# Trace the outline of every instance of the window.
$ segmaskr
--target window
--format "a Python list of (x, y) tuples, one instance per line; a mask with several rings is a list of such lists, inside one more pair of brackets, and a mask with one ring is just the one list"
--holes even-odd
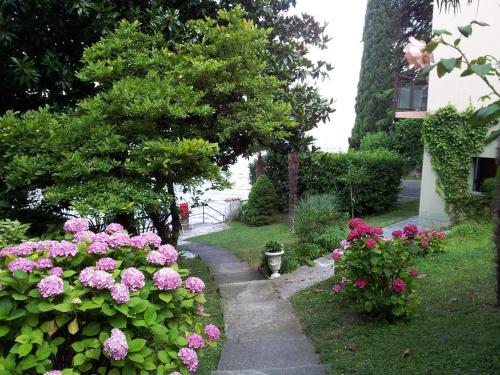
[(473, 186), (472, 190), (476, 192), (483, 192), (483, 183), (485, 179), (497, 176), (496, 175), (496, 162), (495, 158), (486, 158), (478, 157), (474, 159), (474, 173)]

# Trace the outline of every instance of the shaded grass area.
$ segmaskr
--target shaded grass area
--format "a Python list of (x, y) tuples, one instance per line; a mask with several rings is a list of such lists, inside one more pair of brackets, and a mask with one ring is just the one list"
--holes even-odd
[[(182, 268), (188, 268), (191, 272), (191, 276), (196, 276), (200, 278), (205, 282), (206, 288), (204, 292), (207, 300), (205, 304), (205, 314), (210, 315), (207, 317), (202, 317), (202, 324), (205, 325), (211, 323), (217, 325), (220, 329), (223, 337), (222, 330), (224, 326), (223, 321), (222, 304), (220, 296), (218, 292), (217, 287), (204, 261), (199, 258), (191, 259), (186, 259), (182, 258), (181, 264)], [(222, 349), (223, 340), (219, 340), (216, 348), (207, 347), (197, 351), (199, 359), (199, 367), (195, 374), (200, 375), (208, 375), (217, 369)]]
[[(259, 227), (252, 227), (239, 222), (232, 222), (228, 230), (191, 238), (190, 241), (204, 243), (222, 248), (232, 252), (253, 268), (257, 268), (260, 262), (261, 252), (266, 242), (271, 241), (277, 241), (286, 245), (294, 243), (296, 239), (289, 230), (286, 217), (280, 217), (276, 223)], [(366, 220), (369, 224), (377, 226), (385, 226), (418, 214), (418, 200), (398, 203), (389, 211), (381, 214), (366, 217)]]
[[(446, 245), (447, 254), (418, 258), (416, 268), (427, 275), (416, 285), (421, 298), (421, 304), (411, 321), (393, 324), (379, 321), (371, 321), (356, 314), (354, 310), (331, 292), (332, 281), (328, 280), (296, 294), (291, 301), (300, 320), (320, 353), (322, 362), (331, 364), (331, 374), (372, 374), (500, 374), (500, 309), (494, 306), (494, 251), (492, 239), (493, 224), (489, 223), (476, 224), (466, 223), (452, 229)], [(404, 355), (405, 350), (409, 350), (409, 355)]]

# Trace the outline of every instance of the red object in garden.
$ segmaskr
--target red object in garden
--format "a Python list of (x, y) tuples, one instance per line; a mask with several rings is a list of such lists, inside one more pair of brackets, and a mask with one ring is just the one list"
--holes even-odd
[(180, 217), (182, 221), (187, 221), (189, 218), (189, 204), (186, 202), (184, 202), (179, 204)]

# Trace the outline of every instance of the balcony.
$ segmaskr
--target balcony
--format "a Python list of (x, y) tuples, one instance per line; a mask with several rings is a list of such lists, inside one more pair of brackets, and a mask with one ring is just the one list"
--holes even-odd
[(428, 83), (424, 81), (416, 81), (413, 76), (405, 75), (396, 75), (395, 90), (395, 96), (394, 100), (395, 104), (395, 118), (407, 118), (420, 119), (425, 117), (427, 106)]

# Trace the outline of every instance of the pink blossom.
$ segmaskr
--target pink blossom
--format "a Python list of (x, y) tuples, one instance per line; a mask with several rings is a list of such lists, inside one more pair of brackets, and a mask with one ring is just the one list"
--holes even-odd
[(95, 288), (98, 289), (107, 289), (112, 287), (114, 283), (114, 279), (112, 275), (104, 271), (100, 270), (95, 270), (92, 276), (91, 282), (90, 286)]
[(143, 248), (148, 244), (148, 240), (144, 237), (140, 235), (139, 236), (135, 236), (130, 238), (129, 243), (132, 246), (138, 248)]
[(85, 286), (91, 286), (92, 277), (93, 277), (95, 271), (94, 267), (86, 267), (80, 271), (79, 278), (80, 283)]
[(369, 240), (365, 241), (365, 247), (370, 249), (371, 248), (375, 247), (376, 245), (377, 247), (377, 243), (376, 241), (372, 239), (367, 239)]
[(109, 257), (105, 257), (98, 260), (96, 265), (96, 269), (101, 270), (107, 271), (111, 271), (115, 269), (116, 268), (116, 264), (115, 260)]
[(174, 270), (170, 268), (162, 268), (154, 273), (153, 278), (153, 283), (161, 290), (173, 290), (179, 287), (181, 283), (181, 278), (179, 274)]
[(216, 326), (212, 324), (209, 324), (205, 326), (204, 331), (207, 336), (209, 340), (214, 341), (218, 340), (220, 336), (220, 331), (217, 326)]
[(365, 279), (357, 279), (354, 283), (354, 284), (357, 288), (362, 289), (368, 284), (368, 281)]
[(338, 249), (335, 249), (332, 253), (331, 258), (335, 260), (336, 261), (340, 260), (343, 255), (343, 252)]
[(342, 242), (340, 243), (343, 249), (346, 250), (350, 247), (350, 245), (349, 241), (348, 241), (344, 239), (345, 240), (340, 241)]
[(64, 231), (67, 232), (75, 233), (88, 230), (89, 228), (89, 223), (87, 219), (83, 218), (75, 218), (69, 220), (65, 222), (64, 227)]
[(406, 225), (405, 225), (403, 230), (405, 235), (409, 237), (413, 237), (418, 234), (418, 230), (419, 231), (417, 226), (413, 224), (408, 224)]
[(146, 232), (141, 235), (147, 240), (148, 243), (157, 248), (159, 247), (161, 243), (161, 239), (158, 235), (153, 232)]
[(190, 348), (195, 349), (199, 349), (204, 347), (205, 345), (204, 341), (201, 335), (197, 334), (198, 333), (194, 333), (192, 334), (191, 334), (187, 337), (188, 345)]
[(360, 225), (364, 224), (364, 221), (362, 219), (358, 218), (354, 218), (348, 222), (348, 226), (350, 229), (354, 229), (358, 227)]
[(53, 257), (63, 257), (72, 256), (76, 255), (77, 251), (76, 245), (72, 243), (65, 240), (59, 242), (52, 243), (49, 249), (48, 256)]
[(345, 286), (348, 282), (348, 279), (346, 277), (342, 277), (340, 283), (341, 286)]
[(419, 276), (420, 273), (414, 268), (413, 268), (409, 271), (409, 275), (412, 277), (416, 277)]
[(440, 240), (444, 240), (446, 237), (446, 233), (443, 231), (439, 233), (439, 238)]
[(55, 267), (53, 268), (48, 272), (52, 275), (58, 276), (61, 277), (63, 273), (63, 268), (59, 267)]
[(167, 244), (168, 245), (163, 245), (159, 247), (159, 251), (165, 256), (166, 262), (167, 265), (171, 265), (175, 263), (177, 261), (178, 257), (178, 253), (176, 249), (171, 245)]
[(166, 263), (166, 258), (164, 254), (159, 251), (152, 251), (148, 253), (146, 259), (148, 263), (158, 265), (165, 265)]
[(51, 297), (63, 293), (64, 283), (62, 279), (59, 276), (51, 275), (40, 280), (37, 285), (40, 293), (44, 298)]
[(33, 261), (29, 259), (23, 258), (17, 258), (10, 262), (8, 266), (9, 271), (13, 272), (17, 270), (20, 270), (25, 272), (29, 272), (33, 271), (36, 267), (36, 263)]
[(189, 290), (196, 293), (202, 292), (205, 288), (205, 284), (202, 279), (201, 279), (197, 277), (190, 277), (186, 279), (185, 283), (185, 287)]
[(394, 292), (398, 293), (402, 293), (406, 288), (406, 283), (401, 279), (394, 279), (392, 282), (392, 288)]
[(141, 289), (145, 284), (145, 277), (143, 273), (139, 270), (135, 268), (131, 267), (123, 270), (121, 274), (122, 279), (122, 283), (126, 285), (131, 291), (135, 291)]
[(196, 311), (196, 315), (200, 316), (204, 315), (204, 305), (200, 303), (197, 306)]
[(114, 232), (109, 238), (108, 244), (112, 247), (117, 248), (127, 245), (129, 245), (130, 238), (128, 234), (120, 232)]
[(116, 303), (121, 304), (126, 303), (130, 301), (130, 297), (129, 290), (127, 286), (123, 284), (116, 283), (110, 288), (112, 298)]
[(429, 242), (425, 240), (422, 240), (421, 242), (421, 246), (425, 248), (427, 248), (429, 246)]
[(103, 344), (104, 352), (111, 358), (118, 361), (123, 359), (127, 356), (128, 350), (128, 346), (125, 334), (120, 330), (116, 328), (113, 328), (110, 337), (106, 340), (105, 340)]
[(47, 371), (43, 374), (46, 375), (62, 375), (62, 371), (56, 370), (50, 370), (52, 371)]
[(99, 242), (107, 244), (110, 240), (110, 235), (104, 232), (100, 232), (96, 234), (93, 240), (95, 242)]
[(178, 356), (180, 360), (184, 363), (190, 372), (195, 372), (198, 366), (198, 358), (196, 353), (193, 349), (187, 348), (181, 348), (178, 353)]
[(95, 233), (91, 231), (87, 230), (78, 232), (74, 235), (73, 242), (77, 243), (84, 242), (92, 242), (95, 237)]
[(90, 254), (103, 254), (107, 252), (108, 250), (108, 244), (103, 242), (94, 242), (88, 246), (87, 251)]
[(336, 293), (338, 294), (339, 293), (342, 291), (342, 285), (338, 284), (337, 284), (333, 286), (332, 290)]
[(53, 267), (53, 263), (51, 259), (46, 258), (42, 258), (36, 261), (36, 268), (38, 269), (51, 268)]
[(396, 230), (392, 232), (392, 236), (395, 238), (404, 238), (404, 232), (401, 230)]
[(405, 53), (405, 57), (409, 64), (414, 66), (416, 68), (420, 68), (424, 67), (428, 65), (433, 61), (433, 57), (432, 53), (425, 51), (426, 43), (413, 37), (409, 37), (409, 41), (404, 48), (403, 51)]
[(120, 232), (124, 231), (124, 227), (121, 224), (117, 223), (110, 223), (106, 228), (106, 232), (110, 233), (110, 234), (118, 232)]

